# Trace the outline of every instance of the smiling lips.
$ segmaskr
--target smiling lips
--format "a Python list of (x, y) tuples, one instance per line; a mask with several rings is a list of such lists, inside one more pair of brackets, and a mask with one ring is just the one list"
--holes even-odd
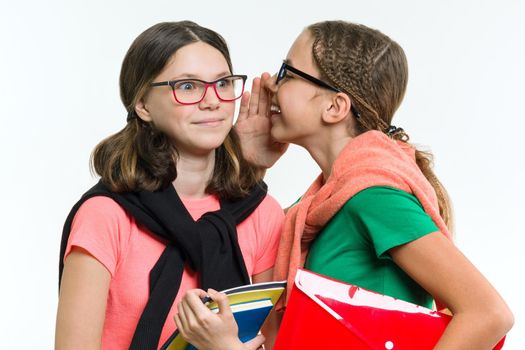
[(217, 118), (208, 118), (210, 119), (205, 119), (198, 121), (192, 123), (201, 126), (217, 126), (221, 124), (224, 120), (225, 119)]

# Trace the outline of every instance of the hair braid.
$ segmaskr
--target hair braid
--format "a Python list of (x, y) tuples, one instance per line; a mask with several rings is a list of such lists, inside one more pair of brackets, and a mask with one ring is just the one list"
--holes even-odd
[[(321, 74), (321, 78), (326, 79), (351, 97), (352, 103), (360, 115), (355, 117), (358, 123), (355, 131), (359, 134), (369, 130), (378, 130), (384, 132), (393, 139), (407, 142), (409, 138), (408, 134), (401, 128), (397, 128), (391, 125), (392, 119), (404, 96), (408, 79), (408, 68), (405, 55), (401, 47), (387, 36), (380, 32), (362, 25), (341, 21), (324, 21), (307, 27), (314, 39), (312, 50), (314, 60)], [(424, 175), (432, 185), (437, 195), (441, 215), (452, 231), (452, 225), (451, 206), (445, 189), (432, 170), (432, 154), (415, 149), (416, 162)]]

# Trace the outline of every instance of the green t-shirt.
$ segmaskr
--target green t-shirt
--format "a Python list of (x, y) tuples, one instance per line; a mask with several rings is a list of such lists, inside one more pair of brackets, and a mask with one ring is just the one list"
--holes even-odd
[(395, 188), (378, 186), (368, 188), (354, 195), (332, 219), (319, 234), (312, 244), (306, 261), (305, 268), (318, 273), (383, 294), (387, 295), (426, 307), (432, 308), (432, 297), (393, 262), (387, 250), (415, 240), (427, 234), (438, 231), (438, 229), (415, 196)]

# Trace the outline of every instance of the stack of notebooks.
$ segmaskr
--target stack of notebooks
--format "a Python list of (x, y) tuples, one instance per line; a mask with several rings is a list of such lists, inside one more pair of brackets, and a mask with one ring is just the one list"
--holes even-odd
[[(230, 304), (231, 309), (233, 313), (239, 329), (239, 337), (241, 341), (245, 342), (254, 338), (259, 332), (261, 327), (272, 309), (284, 290), (286, 282), (270, 282), (241, 286), (222, 291), (223, 293), (227, 294)], [(192, 345), (187, 343), (176, 330), (174, 333), (163, 346), (160, 350), (192, 350), (197, 349)], [(218, 312), (218, 307), (216, 303), (210, 300), (204, 300), (205, 304), (214, 312)]]

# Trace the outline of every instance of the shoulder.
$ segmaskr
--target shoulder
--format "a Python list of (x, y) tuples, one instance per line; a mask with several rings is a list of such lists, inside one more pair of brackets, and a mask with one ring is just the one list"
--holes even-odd
[(429, 215), (425, 212), (423, 207), (417, 198), (413, 195), (404, 191), (395, 188), (382, 186), (368, 188), (358, 193), (348, 201), (343, 208), (343, 217), (347, 220), (358, 223), (367, 234), (375, 240), (383, 240), (386, 236), (391, 241), (396, 244), (400, 242), (405, 243), (410, 240), (418, 238), (425, 234), (432, 232), (437, 231), (437, 227)]
[(83, 249), (105, 266), (112, 276), (115, 274), (117, 263), (122, 255), (127, 248), (132, 229), (131, 219), (122, 207), (111, 198), (104, 196), (95, 196), (84, 201), (80, 206), (73, 217), (64, 255), (64, 262), (71, 252), (73, 247), (78, 247)]
[(280, 225), (284, 218), (285, 217), (284, 212), (281, 206), (275, 198), (268, 194), (259, 205), (251, 217), (258, 222), (257, 223), (260, 228), (266, 226), (272, 226), (276, 224)]
[(345, 212), (352, 213), (375, 212), (380, 212), (380, 210), (395, 210), (414, 209), (423, 211), (423, 207), (417, 198), (413, 195), (405, 191), (391, 187), (385, 186), (375, 186), (364, 189), (356, 194), (346, 202), (343, 208)]
[(111, 198), (107, 196), (101, 195), (97, 195), (86, 200), (81, 206), (85, 210), (102, 211), (106, 210), (115, 211), (123, 210), (121, 206), (117, 202)]
[(251, 227), (251, 233), (262, 239), (267, 239), (268, 235), (273, 235), (277, 232), (280, 232), (285, 216), (283, 209), (276, 199), (270, 195), (267, 195), (252, 214), (241, 224), (243, 228)]
[(284, 213), (282, 207), (274, 197), (268, 194), (266, 196), (258, 207), (257, 210), (262, 212), (265, 213), (273, 213), (281, 215), (281, 213), (284, 217)]
[(119, 204), (109, 197), (105, 196), (96, 196), (86, 200), (86, 201), (82, 203), (75, 215), (73, 221), (73, 226), (77, 226), (79, 224), (85, 224), (89, 223), (95, 226), (116, 226), (120, 227), (123, 225), (130, 223), (130, 217), (126, 212)]

